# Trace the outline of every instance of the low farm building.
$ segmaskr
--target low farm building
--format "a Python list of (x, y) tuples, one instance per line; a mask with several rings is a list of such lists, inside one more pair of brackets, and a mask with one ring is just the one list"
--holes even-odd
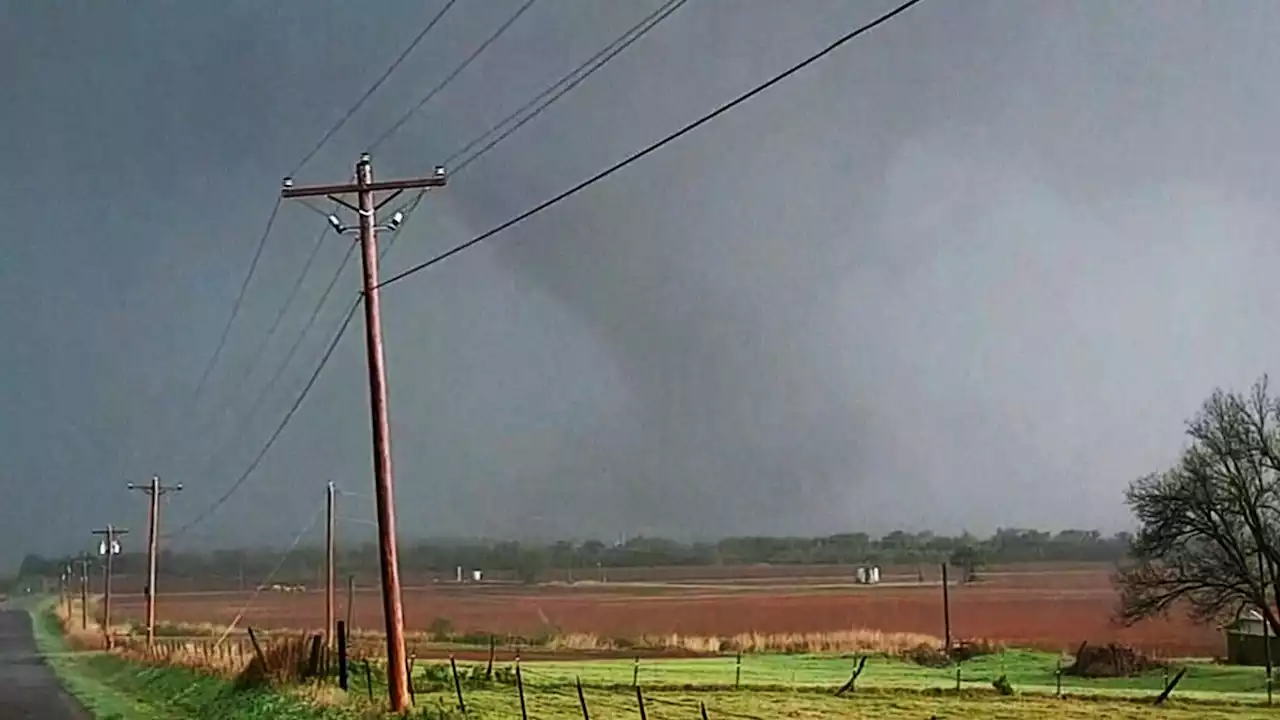
[(1280, 639), (1267, 630), (1261, 614), (1256, 611), (1250, 611), (1223, 627), (1227, 650), (1226, 662), (1237, 665), (1262, 666), (1267, 663), (1267, 645), (1270, 644), (1270, 656), (1273, 663), (1280, 661)]

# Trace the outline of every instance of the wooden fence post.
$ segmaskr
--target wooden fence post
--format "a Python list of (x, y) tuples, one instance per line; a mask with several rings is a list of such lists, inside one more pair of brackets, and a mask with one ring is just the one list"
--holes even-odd
[(742, 666), (742, 652), (738, 651), (736, 658), (735, 681), (735, 689), (740, 687)]
[(580, 677), (579, 675), (576, 679), (577, 692), (583, 716), (583, 720), (590, 720), (589, 716), (588, 707), (586, 702)]
[(407, 685), (409, 692), (412, 705), (416, 706), (416, 693), (413, 684), (413, 670), (416, 660), (416, 656), (411, 654), (406, 660), (406, 673)]
[(516, 677), (521, 709), (521, 714), (522, 720), (528, 720), (522, 675), (519, 659), (518, 655), (515, 664)]
[(638, 687), (638, 676), (640, 659), (637, 655), (634, 660), (633, 669), (633, 687)]
[(348, 650), (347, 643), (346, 627), (345, 622), (340, 620), (337, 624), (338, 669), (339, 679), (339, 687), (344, 691), (348, 690), (348, 661), (347, 654)]
[(270, 684), (268, 668), (264, 652), (261, 647), (253, 630), (252, 627), (246, 626), (249, 638), (254, 650), (256, 656), (262, 668), (264, 679)]
[(320, 676), (320, 670), (322, 638), (320, 634), (312, 635), (308, 660), (308, 678), (314, 678)]
[[(849, 680), (836, 691), (835, 696), (841, 696), (845, 693), (855, 689), (856, 681), (864, 670), (867, 660), (867, 656), (860, 656), (858, 663), (853, 671)], [(794, 684), (794, 674), (793, 676), (793, 686)]]
[(1186, 673), (1186, 668), (1182, 668), (1178, 672), (1172, 680), (1165, 688), (1161, 694), (1156, 698), (1153, 704), (1159, 706), (1169, 697), (1178, 683), (1179, 683)]
[(373, 681), (370, 663), (369, 659), (365, 659), (364, 664), (369, 700), (373, 702)]
[(489, 649), (488, 662), (486, 670), (486, 681), (491, 681), (492, 679), (493, 670), (496, 648), (496, 636), (491, 634), (489, 638)]
[(460, 711), (465, 715), (467, 711), (459, 675), (457, 670), (455, 658), (452, 654), (450, 657), (450, 664), (454, 683)]

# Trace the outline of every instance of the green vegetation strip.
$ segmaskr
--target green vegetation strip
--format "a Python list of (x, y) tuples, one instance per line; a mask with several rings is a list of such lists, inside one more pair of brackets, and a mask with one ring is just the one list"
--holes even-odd
[[(955, 668), (928, 668), (886, 658), (872, 657), (852, 694), (836, 698), (831, 690), (846, 681), (855, 664), (852, 657), (797, 655), (745, 655), (738, 689), (735, 659), (643, 660), (637, 669), (634, 661), (526, 662), (522, 667), (528, 716), (541, 720), (571, 720), (582, 717), (575, 681), (581, 677), (592, 720), (634, 719), (640, 716), (633, 679), (640, 681), (648, 720), (699, 717), (704, 703), (710, 718), (824, 718), (902, 720), (925, 718), (1004, 718), (1008, 720), (1155, 720), (1235, 720), (1259, 715), (1266, 685), (1260, 669), (1193, 664), (1171, 702), (1157, 709), (1150, 702), (1165, 681), (1163, 671), (1134, 678), (1093, 680), (1064, 677), (1065, 698), (1053, 697), (1058, 656), (1040, 653), (1013, 651), (971, 660), (961, 666), (962, 691), (955, 692)], [(226, 681), (180, 668), (151, 668), (101, 653), (69, 652), (48, 605), (33, 610), (39, 646), (71, 692), (98, 718), (153, 720), (215, 718), (230, 720), (346, 720), (387, 717), (369, 705), (362, 664), (354, 667), (351, 698), (326, 707), (298, 697), (258, 689), (238, 690)], [(520, 718), (520, 697), (507, 663), (494, 667), (502, 682), (481, 682), (482, 666), (460, 664), (468, 720)], [(462, 716), (447, 666), (418, 662), (414, 679), (416, 705), (412, 717), (459, 720)], [(374, 703), (383, 704), (385, 675), (375, 667)], [(1007, 676), (1015, 694), (1002, 696), (993, 689), (992, 679)]]
[[(638, 674), (633, 660), (610, 660), (586, 662), (537, 661), (524, 663), (529, 683), (569, 683), (579, 676), (586, 685), (630, 685), (636, 676), (642, 685), (669, 686), (733, 687), (738, 676), (734, 657), (672, 660), (640, 660)], [(849, 679), (857, 658), (820, 655), (743, 655), (741, 685), (808, 690), (838, 687)], [(968, 660), (958, 667), (962, 688), (990, 689), (994, 680), (1003, 676), (1022, 693), (1056, 694), (1057, 654), (1015, 650)], [(1177, 698), (1265, 703), (1266, 682), (1263, 668), (1231, 666), (1197, 662), (1186, 664), (1187, 673), (1176, 689)], [(955, 690), (957, 667), (932, 668), (890, 658), (871, 657), (856, 687), (861, 688), (929, 690)], [(1063, 675), (1063, 692), (1068, 695), (1155, 697), (1181, 666), (1171, 667), (1167, 673), (1158, 669), (1135, 677), (1090, 679)]]
[(336, 719), (358, 717), (333, 708), (317, 707), (301, 700), (264, 690), (237, 690), (224, 680), (181, 668), (156, 668), (143, 666), (103, 653), (69, 651), (57, 621), (46, 605), (32, 611), (37, 646), (66, 688), (88, 711), (101, 720), (180, 720), (188, 718), (217, 718), (221, 720), (255, 720), (266, 718), (285, 720)]

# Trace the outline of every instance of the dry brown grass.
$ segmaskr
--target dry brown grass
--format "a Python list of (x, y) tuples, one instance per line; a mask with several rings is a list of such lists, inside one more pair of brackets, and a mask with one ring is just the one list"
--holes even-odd
[[(918, 633), (887, 632), (863, 628), (852, 628), (844, 631), (800, 633), (741, 633), (727, 637), (672, 634), (649, 634), (634, 638), (610, 638), (592, 633), (561, 633), (544, 638), (536, 646), (552, 651), (575, 652), (624, 651), (634, 649), (654, 651), (674, 651), (709, 655), (738, 652), (751, 653), (865, 653), (892, 656), (905, 656), (923, 651), (941, 651), (944, 644), (939, 637)], [(173, 634), (188, 638), (219, 636), (226, 629), (210, 623), (176, 624), (169, 627)], [(362, 655), (364, 650), (381, 646), (382, 633), (362, 629), (350, 634), (352, 655)], [(275, 630), (272, 637), (305, 637), (308, 633), (301, 630)], [(410, 640), (428, 645), (432, 641), (428, 634), (412, 634)], [(234, 635), (231, 642), (248, 643), (242, 635), (237, 641)]]
[(185, 667), (230, 678), (239, 676), (253, 660), (253, 652), (246, 642), (230, 641), (219, 644), (209, 640), (185, 640), (157, 638), (154, 647), (148, 650), (144, 638), (130, 638), (119, 646), (119, 652), (140, 662)]
[(653, 650), (679, 650), (702, 654), (717, 654), (729, 652), (760, 653), (869, 653), (900, 656), (921, 648), (941, 649), (944, 641), (934, 636), (914, 633), (893, 633), (856, 628), (851, 630), (819, 633), (742, 633), (726, 638), (675, 634), (644, 635), (634, 641), (609, 639), (590, 633), (570, 633), (553, 636), (545, 645), (552, 650), (576, 651), (623, 650), (633, 648)]
[(239, 685), (273, 684), (280, 685), (294, 685), (308, 674), (310, 663), (311, 636), (293, 634), (285, 635), (275, 634), (269, 637), (257, 638), (263, 653), (261, 659), (248, 638), (229, 638), (220, 642), (213, 638), (157, 638), (152, 648), (147, 648), (145, 638), (129, 637), (120, 642), (116, 651), (138, 662), (183, 667), (232, 679)]
[(97, 596), (89, 598), (87, 618), (87, 627), (82, 627), (81, 602), (79, 598), (72, 598), (69, 604), (60, 602), (54, 606), (54, 615), (58, 619), (63, 636), (72, 648), (80, 650), (103, 650), (106, 644), (101, 625), (97, 618)]

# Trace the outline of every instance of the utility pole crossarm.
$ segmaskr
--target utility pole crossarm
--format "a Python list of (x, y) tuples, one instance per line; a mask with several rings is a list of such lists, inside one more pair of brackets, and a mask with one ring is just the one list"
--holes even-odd
[(397, 191), (443, 187), (447, 184), (447, 179), (443, 168), (436, 168), (436, 174), (430, 177), (405, 179), (374, 182), (364, 186), (354, 182), (345, 184), (293, 187), (291, 179), (286, 178), (281, 194), (283, 199), (291, 199), (348, 194), (363, 191), (374, 192)]
[(180, 483), (173, 485), (156, 485), (154, 488), (152, 484), (142, 485), (137, 485), (130, 483), (126, 486), (130, 490), (139, 491), (149, 495), (153, 494), (164, 495), (169, 493), (182, 491), (185, 487)]

